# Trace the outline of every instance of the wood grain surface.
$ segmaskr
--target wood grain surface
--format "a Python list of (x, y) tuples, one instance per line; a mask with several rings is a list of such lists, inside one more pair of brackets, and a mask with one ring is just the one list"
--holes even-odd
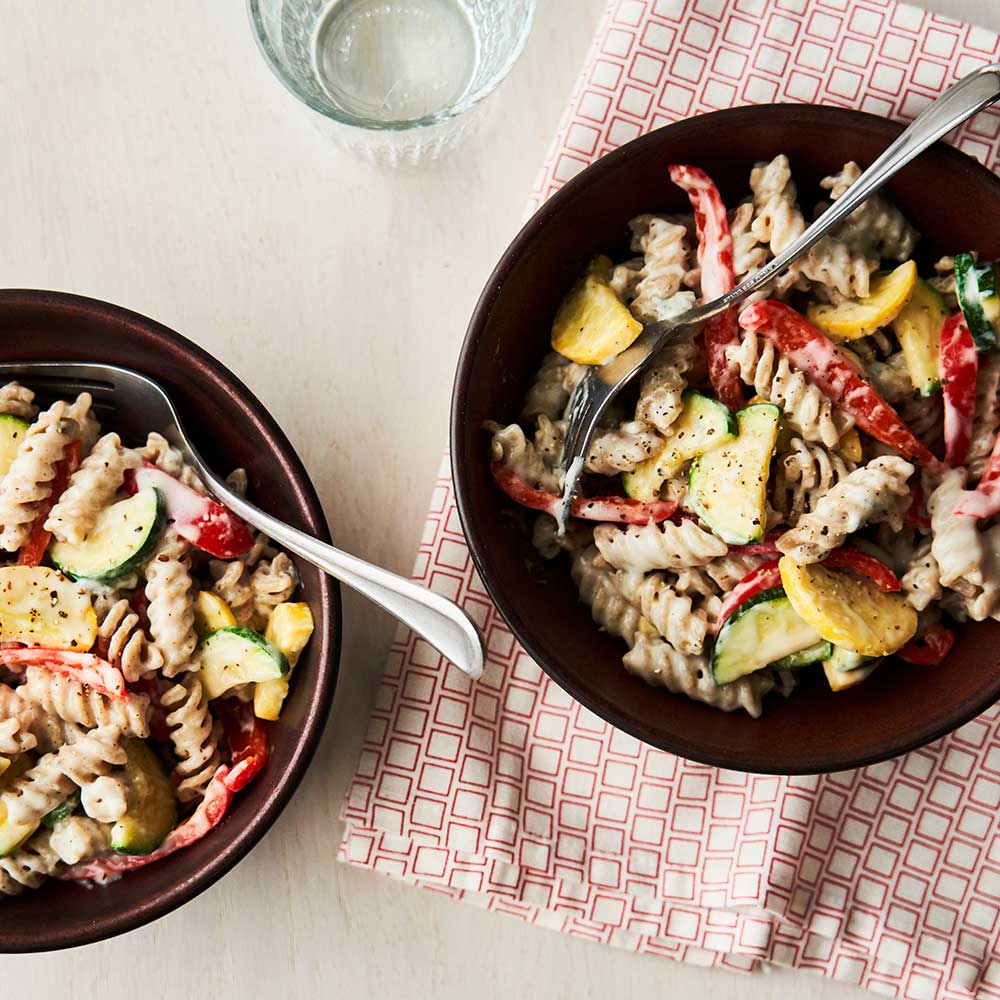
[[(49, 0), (0, 0), (0, 47), (3, 153), (0, 157), (0, 285), (65, 289), (117, 302), (157, 318), (205, 346), (248, 383), (283, 425), (313, 476), (340, 545), (400, 572), (409, 571), (445, 439), (453, 367), (469, 314), (490, 269), (521, 221), (524, 202), (578, 72), (604, 0), (541, 0), (531, 40), (481, 135), (444, 162), (396, 172), (372, 168), (331, 146), (272, 76), (256, 50), (242, 2), (123, 0), (70, 4)], [(385, 616), (348, 594), (341, 683), (328, 733), (303, 787), (263, 843), (225, 879), (179, 911), (123, 938), (61, 954), (2, 958), (5, 981), (22, 993), (62, 998), (423, 997), (691, 997), (702, 994), (725, 1000), (786, 996), (822, 1000), (869, 994), (797, 973), (745, 977), (693, 968), (574, 940), (336, 864), (337, 816), (394, 626)], [(998, 0), (927, 0), (929, 8), (1000, 30)]]

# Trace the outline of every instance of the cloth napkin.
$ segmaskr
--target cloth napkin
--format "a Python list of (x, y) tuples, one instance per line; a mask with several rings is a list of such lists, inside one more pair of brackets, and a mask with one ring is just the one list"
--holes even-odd
[[(743, 774), (703, 766), (652, 749), (603, 722), (568, 696), (520, 649), (475, 574), (460, 526), (446, 459), (433, 495), (414, 573), (415, 578), (464, 605), (482, 628), (490, 652), (486, 675), (474, 685), (417, 636), (401, 631), (392, 649), (344, 813), (341, 859), (575, 936), (699, 964), (752, 971), (767, 963), (808, 969), (888, 995), (912, 998), (1000, 997), (1000, 832), (1000, 711), (994, 708), (945, 739), (904, 757), (849, 773), (789, 778)], [(595, 158), (643, 132), (704, 111), (743, 104), (779, 101), (838, 104), (909, 120), (942, 89), (976, 66), (1000, 58), (998, 35), (908, 6), (877, 0), (615, 0), (600, 23), (584, 69), (531, 198), (536, 205)], [(982, 114), (952, 139), (992, 168), (1000, 162), (998, 114)]]

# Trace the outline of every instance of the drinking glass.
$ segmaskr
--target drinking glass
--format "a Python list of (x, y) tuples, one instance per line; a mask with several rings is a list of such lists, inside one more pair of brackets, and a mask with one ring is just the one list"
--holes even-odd
[(297, 98), (317, 113), (316, 122), (340, 143), (373, 160), (394, 164), (438, 157), (467, 135), (481, 120), (484, 101), (500, 84), (519, 57), (529, 33), (536, 0), (248, 0), (249, 14), (260, 49), (277, 77)]

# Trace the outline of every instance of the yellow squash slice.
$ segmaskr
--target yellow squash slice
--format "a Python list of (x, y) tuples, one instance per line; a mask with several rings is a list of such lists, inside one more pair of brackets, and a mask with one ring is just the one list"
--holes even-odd
[(15, 823), (9, 818), (2, 794), (34, 764), (33, 754), (23, 752), (9, 761), (0, 780), (0, 857), (4, 857), (14, 852), (40, 825), (39, 821), (22, 824)]
[(909, 300), (917, 280), (917, 268), (915, 262), (909, 260), (891, 272), (872, 279), (868, 296), (858, 300), (849, 300), (836, 305), (825, 303), (811, 303), (806, 313), (812, 324), (835, 338), (847, 340), (859, 339), (891, 323), (897, 316)]
[(308, 604), (301, 602), (285, 602), (276, 606), (268, 621), (265, 636), (288, 660), (290, 670), (281, 677), (255, 683), (254, 710), (256, 716), (272, 722), (279, 717), (282, 705), (288, 693), (291, 672), (314, 630), (314, 621)]
[(836, 447), (836, 449), (845, 460), (851, 461), (857, 463), (861, 462), (863, 455), (862, 447), (860, 437), (856, 428), (852, 427), (842, 435)]
[(55, 570), (44, 566), (0, 566), (0, 641), (20, 642), (28, 645), (83, 652), (90, 650), (97, 636), (97, 620), (88, 591)]
[(607, 257), (598, 257), (590, 266), (581, 280), (574, 286), (561, 303), (552, 326), (551, 341), (553, 349), (576, 363), (598, 365), (607, 362), (632, 344), (642, 331), (643, 326), (617, 297), (609, 282), (612, 264)]
[(212, 632), (237, 625), (237, 621), (228, 604), (216, 594), (210, 591), (198, 591), (194, 606), (194, 626), (199, 638), (203, 638)]
[(870, 580), (844, 572), (833, 572), (818, 564), (801, 565), (785, 555), (780, 561), (779, 569), (786, 594), (796, 612), (825, 639), (848, 650), (868, 656), (882, 656), (894, 653), (913, 637), (917, 628), (917, 614), (901, 594), (882, 592)]

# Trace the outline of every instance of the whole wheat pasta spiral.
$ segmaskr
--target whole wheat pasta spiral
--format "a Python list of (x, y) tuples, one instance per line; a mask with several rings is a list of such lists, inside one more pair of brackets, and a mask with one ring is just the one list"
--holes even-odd
[(642, 252), (644, 258), (640, 276), (634, 287), (635, 295), (631, 303), (632, 312), (638, 319), (648, 322), (664, 319), (683, 311), (693, 303), (693, 296), (685, 292), (682, 300), (686, 305), (671, 302), (678, 294), (689, 266), (686, 228), (658, 216), (642, 215), (630, 221), (629, 225), (633, 233), (633, 248)]
[(145, 592), (148, 602), (147, 613), (153, 642), (163, 659), (163, 676), (172, 677), (183, 671), (195, 668), (195, 652), (198, 640), (194, 628), (194, 590), (187, 553), (188, 545), (168, 527), (145, 568), (146, 581)]
[(931, 551), (931, 543), (928, 539), (914, 553), (900, 582), (910, 604), (918, 611), (924, 611), (932, 602), (940, 599), (942, 594), (939, 567)]
[(71, 407), (61, 399), (39, 416), (26, 433), (6, 474), (0, 482), (0, 548), (12, 553), (20, 548), (27, 539), (41, 503), (50, 496), (57, 465), (66, 455), (66, 449), (79, 435), (79, 423), (67, 415)]
[(784, 554), (803, 564), (818, 562), (830, 552), (841, 546), (846, 538), (865, 524), (885, 521), (900, 526), (904, 511), (912, 500), (907, 481), (914, 470), (913, 466), (902, 458), (887, 456), (875, 459), (867, 465), (852, 472), (818, 500), (813, 510), (800, 518), (796, 527), (783, 534), (777, 541), (777, 547)]
[(973, 480), (978, 480), (982, 475), (996, 440), (998, 427), (1000, 427), (1000, 355), (993, 352), (980, 353), (975, 409), (971, 441), (966, 460), (966, 464)]
[(10, 785), (0, 798), (6, 807), (9, 819), (15, 823), (26, 825), (37, 821), (62, 802), (75, 784), (82, 789), (99, 777), (106, 776), (113, 766), (123, 765), (126, 761), (126, 753), (118, 742), (118, 730), (97, 729), (88, 731), (73, 726), (69, 731), (70, 740), (58, 749), (41, 757), (36, 764)]
[(97, 728), (116, 730), (124, 735), (145, 738), (149, 735), (147, 720), (149, 700), (145, 695), (128, 693), (125, 698), (112, 698), (66, 675), (39, 667), (28, 667), (25, 681), (16, 692), (37, 710), (86, 729)]
[(954, 514), (963, 497), (966, 475), (963, 469), (950, 469), (943, 474), (938, 485), (928, 496), (927, 506), (931, 521), (932, 543), (932, 554), (939, 568), (941, 585), (957, 589), (962, 588), (967, 593), (983, 586), (985, 553), (975, 519)]
[(62, 866), (62, 860), (50, 843), (51, 833), (47, 830), (43, 830), (32, 837), (28, 842), (6, 857), (0, 858), (0, 894), (11, 896), (17, 895), (25, 888), (38, 888), (47, 877), (56, 873)]
[(17, 417), (26, 420), (33, 420), (39, 409), (34, 404), (34, 391), (13, 381), (0, 387), (0, 413)]
[(667, 642), (680, 652), (686, 654), (698, 654), (703, 651), (709, 623), (705, 612), (693, 608), (691, 597), (676, 591), (663, 573), (640, 574), (626, 571), (618, 571), (618, 585), (623, 597), (639, 608), (644, 616)]
[(0, 755), (13, 756), (34, 748), (38, 742), (31, 730), (34, 714), (30, 705), (23, 700), (19, 692), (4, 684), (0, 684)]
[(697, 362), (698, 350), (691, 340), (678, 340), (661, 349), (654, 363), (643, 375), (640, 382), (640, 392), (635, 411), (637, 420), (646, 422), (664, 433), (668, 433), (672, 424), (680, 414), (683, 407), (683, 392), (687, 385), (686, 376)]
[(63, 863), (71, 865), (81, 861), (109, 853), (111, 846), (111, 828), (109, 824), (92, 819), (86, 816), (71, 815), (56, 822), (49, 838), (49, 845)]
[(701, 528), (693, 521), (686, 520), (678, 524), (666, 521), (659, 524), (633, 525), (621, 527), (611, 524), (600, 524), (594, 531), (595, 544), (603, 557), (615, 568), (644, 573), (657, 569), (681, 569), (687, 567), (705, 565), (728, 551), (727, 545), (711, 533)]
[(177, 793), (182, 803), (202, 796), (220, 762), (220, 758), (213, 721), (201, 683), (194, 674), (183, 678), (163, 694), (162, 703), (167, 710), (166, 721), (178, 761), (175, 771), (179, 783)]
[(288, 601), (298, 586), (298, 574), (292, 561), (284, 552), (275, 555), (273, 559), (260, 561), (251, 575), (250, 582), (255, 612), (259, 624), (265, 625), (274, 609), (279, 604)]
[(487, 429), (493, 433), (491, 448), (491, 460), (501, 464), (530, 486), (552, 492), (558, 492), (560, 484), (558, 474), (548, 465), (532, 443), (527, 440), (522, 429), (516, 424), (505, 426), (491, 424)]
[(679, 693), (725, 711), (744, 710), (754, 718), (760, 717), (763, 709), (763, 697), (775, 687), (775, 680), (771, 671), (758, 672), (724, 685), (717, 685), (713, 679), (706, 657), (685, 655), (662, 639), (643, 633), (638, 635), (633, 646), (623, 658), (625, 669), (652, 685), (661, 686), (674, 693)]
[[(902, 262), (912, 258), (919, 237), (917, 232), (900, 211), (881, 194), (877, 193), (867, 199), (842, 222), (834, 235), (852, 251), (867, 259), (891, 259)], [(820, 181), (820, 186), (830, 192), (831, 199), (836, 201), (857, 181), (862, 172), (858, 164), (852, 161), (844, 165), (841, 171)]]
[[(613, 475), (625, 471), (633, 471), (639, 463), (658, 453), (663, 441), (655, 430), (642, 420), (636, 420), (623, 423), (616, 427), (598, 428), (591, 443), (585, 461), (585, 471), (603, 475)], [(549, 467), (554, 467), (558, 460), (565, 434), (565, 421), (552, 422), (543, 416), (538, 416), (533, 449)]]
[(786, 424), (807, 441), (817, 441), (831, 448), (835, 446), (844, 432), (853, 424), (853, 419), (835, 407), (819, 388), (808, 381), (805, 375), (780, 356), (772, 344), (753, 332), (743, 331), (741, 343), (727, 347), (727, 359), (739, 369), (741, 379), (759, 395), (782, 409)]
[(138, 459), (134, 452), (123, 448), (118, 434), (110, 433), (99, 439), (71, 478), (67, 488), (49, 514), (44, 527), (61, 541), (79, 545), (93, 528), (101, 511), (113, 501), (123, 481), (126, 469), (137, 465)]
[(140, 620), (127, 599), (121, 598), (115, 600), (113, 596), (107, 599), (99, 599), (94, 603), (98, 618), (98, 646), (108, 660), (122, 671), (128, 681), (133, 682), (156, 673), (162, 669), (164, 661), (161, 653), (147, 638), (140, 625)]
[(586, 372), (588, 367), (574, 363), (555, 351), (550, 351), (546, 356), (526, 396), (522, 414), (523, 419), (530, 420), (542, 415), (553, 421), (561, 419), (571, 394)]
[(807, 442), (797, 436), (791, 440), (789, 451), (777, 457), (773, 502), (788, 525), (794, 526), (803, 514), (813, 509), (822, 496), (854, 470), (855, 464), (846, 460), (817, 443)]

